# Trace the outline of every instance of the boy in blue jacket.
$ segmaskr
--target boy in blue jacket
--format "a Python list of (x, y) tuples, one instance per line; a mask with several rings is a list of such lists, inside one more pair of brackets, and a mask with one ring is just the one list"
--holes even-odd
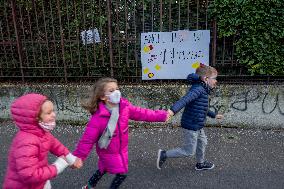
[(210, 162), (205, 160), (205, 148), (207, 144), (207, 138), (203, 128), (205, 124), (206, 120), (206, 116), (218, 119), (222, 119), (224, 115), (218, 114), (216, 115), (215, 113), (209, 110), (209, 102), (208, 97), (213, 88), (215, 88), (217, 84), (217, 77), (218, 73), (216, 69), (212, 67), (201, 64), (197, 69), (195, 74), (189, 74), (187, 79), (192, 85), (187, 94), (177, 101), (168, 111), (170, 115), (174, 115), (184, 108), (184, 111), (181, 118), (181, 124), (183, 136), (183, 142), (181, 147), (180, 147), (165, 151), (160, 149), (158, 152), (157, 164), (157, 168), (161, 169), (162, 164), (169, 158), (187, 157), (192, 156), (196, 154), (196, 158), (197, 162), (195, 168), (197, 170), (206, 170), (214, 168), (214, 164)]

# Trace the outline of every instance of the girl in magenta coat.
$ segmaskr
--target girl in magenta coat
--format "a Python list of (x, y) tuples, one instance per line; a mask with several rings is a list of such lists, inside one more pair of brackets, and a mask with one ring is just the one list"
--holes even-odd
[(98, 161), (98, 169), (89, 180), (87, 185), (82, 188), (94, 188), (97, 183), (105, 173), (115, 174), (116, 175), (109, 188), (118, 188), (125, 178), (128, 171), (128, 121), (131, 120), (153, 122), (160, 122), (165, 121), (169, 118), (167, 112), (162, 110), (151, 110), (134, 106), (130, 102), (123, 98), (122, 99), (116, 80), (112, 78), (102, 78), (96, 82), (92, 91), (92, 95), (88, 101), (82, 106), (92, 114), (85, 130), (73, 154), (83, 160), (85, 160), (92, 149), (94, 144), (96, 144), (96, 151), (99, 158)]
[[(55, 177), (68, 166), (67, 162), (71, 165), (76, 162), (76, 166), (80, 168), (80, 160), (71, 154), (68, 149), (55, 138), (49, 131), (55, 127), (55, 113), (53, 107), (53, 103), (46, 98), (48, 97), (38, 94), (31, 93), (20, 97), (14, 101), (11, 107), (11, 112), (12, 118), (19, 130), (14, 138), (9, 151), (7, 170), (3, 186), (4, 189), (50, 189), (51, 187), (49, 180)], [(58, 157), (63, 155), (67, 161), (59, 157), (53, 164), (48, 164), (48, 152), (50, 152)]]

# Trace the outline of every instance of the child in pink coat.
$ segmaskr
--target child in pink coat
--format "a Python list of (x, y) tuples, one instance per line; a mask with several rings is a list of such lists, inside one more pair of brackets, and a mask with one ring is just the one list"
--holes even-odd
[(92, 91), (92, 95), (88, 101), (82, 106), (91, 113), (91, 117), (83, 134), (77, 145), (77, 146), (73, 154), (85, 161), (95, 143), (96, 145), (96, 151), (99, 158), (98, 161), (98, 169), (88, 181), (87, 185), (83, 187), (84, 189), (94, 188), (97, 183), (105, 173), (115, 174), (116, 175), (111, 184), (110, 188), (118, 188), (124, 180), (128, 171), (128, 131), (129, 127), (128, 124), (129, 120), (153, 122), (162, 122), (168, 120), (168, 115), (166, 111), (160, 110), (151, 110), (134, 106), (130, 102), (123, 98), (121, 98), (121, 94), (118, 87), (117, 80), (110, 78), (102, 78), (96, 82)]
[[(3, 186), (4, 189), (50, 189), (51, 185), (49, 180), (55, 177), (65, 169), (68, 165), (73, 165), (78, 167), (82, 166), (81, 160), (72, 155), (67, 148), (56, 139), (50, 132), (55, 126), (55, 113), (53, 107), (53, 103), (44, 96), (39, 94), (31, 93), (20, 97), (13, 102), (11, 108), (11, 112), (12, 118), (19, 130), (14, 138), (9, 151), (8, 164)], [(50, 152), (58, 157), (62, 156), (62, 158), (58, 158), (53, 164), (48, 164), (48, 152)]]

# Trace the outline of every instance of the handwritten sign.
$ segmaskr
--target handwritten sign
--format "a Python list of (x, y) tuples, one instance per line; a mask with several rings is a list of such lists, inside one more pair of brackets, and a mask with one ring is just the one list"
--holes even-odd
[(166, 32), (150, 32), (141, 34), (141, 51), (142, 73), (142, 80), (165, 79), (186, 79), (187, 75), (194, 72), (200, 63), (207, 65), (209, 65), (209, 54), (210, 32), (209, 30), (199, 30), (195, 31), (181, 30), (180, 31)]

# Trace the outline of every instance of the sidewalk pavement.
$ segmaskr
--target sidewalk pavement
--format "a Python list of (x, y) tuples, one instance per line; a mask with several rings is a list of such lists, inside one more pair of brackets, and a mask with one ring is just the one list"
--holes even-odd
[[(128, 176), (120, 188), (125, 189), (187, 189), (191, 188), (198, 189), (284, 189), (284, 130), (277, 130), (240, 129), (224, 128), (204, 128), (208, 138), (208, 144), (206, 154), (207, 159), (215, 164), (215, 169), (206, 171), (197, 171), (194, 169), (195, 163), (195, 158), (190, 158), (170, 159), (166, 161), (162, 170), (155, 168), (158, 148), (169, 149), (179, 146), (181, 139), (181, 128), (154, 128), (146, 129), (142, 127), (130, 129), (129, 140), (129, 171)], [(84, 163), (84, 166), (78, 170), (67, 169), (51, 182), (54, 189), (78, 189), (85, 184), (91, 175), (97, 168), (97, 157), (93, 151)], [(14, 135), (16, 130), (11, 122), (1, 122), (0, 127), (1, 157), (0, 160), (0, 183), (2, 185), (6, 167), (8, 148)], [(73, 150), (84, 129), (82, 126), (74, 126), (58, 125), (53, 133), (58, 139), (70, 149)], [(114, 175), (105, 175), (99, 183), (97, 188), (108, 188), (108, 187)], [(50, 163), (56, 158), (50, 155)]]

